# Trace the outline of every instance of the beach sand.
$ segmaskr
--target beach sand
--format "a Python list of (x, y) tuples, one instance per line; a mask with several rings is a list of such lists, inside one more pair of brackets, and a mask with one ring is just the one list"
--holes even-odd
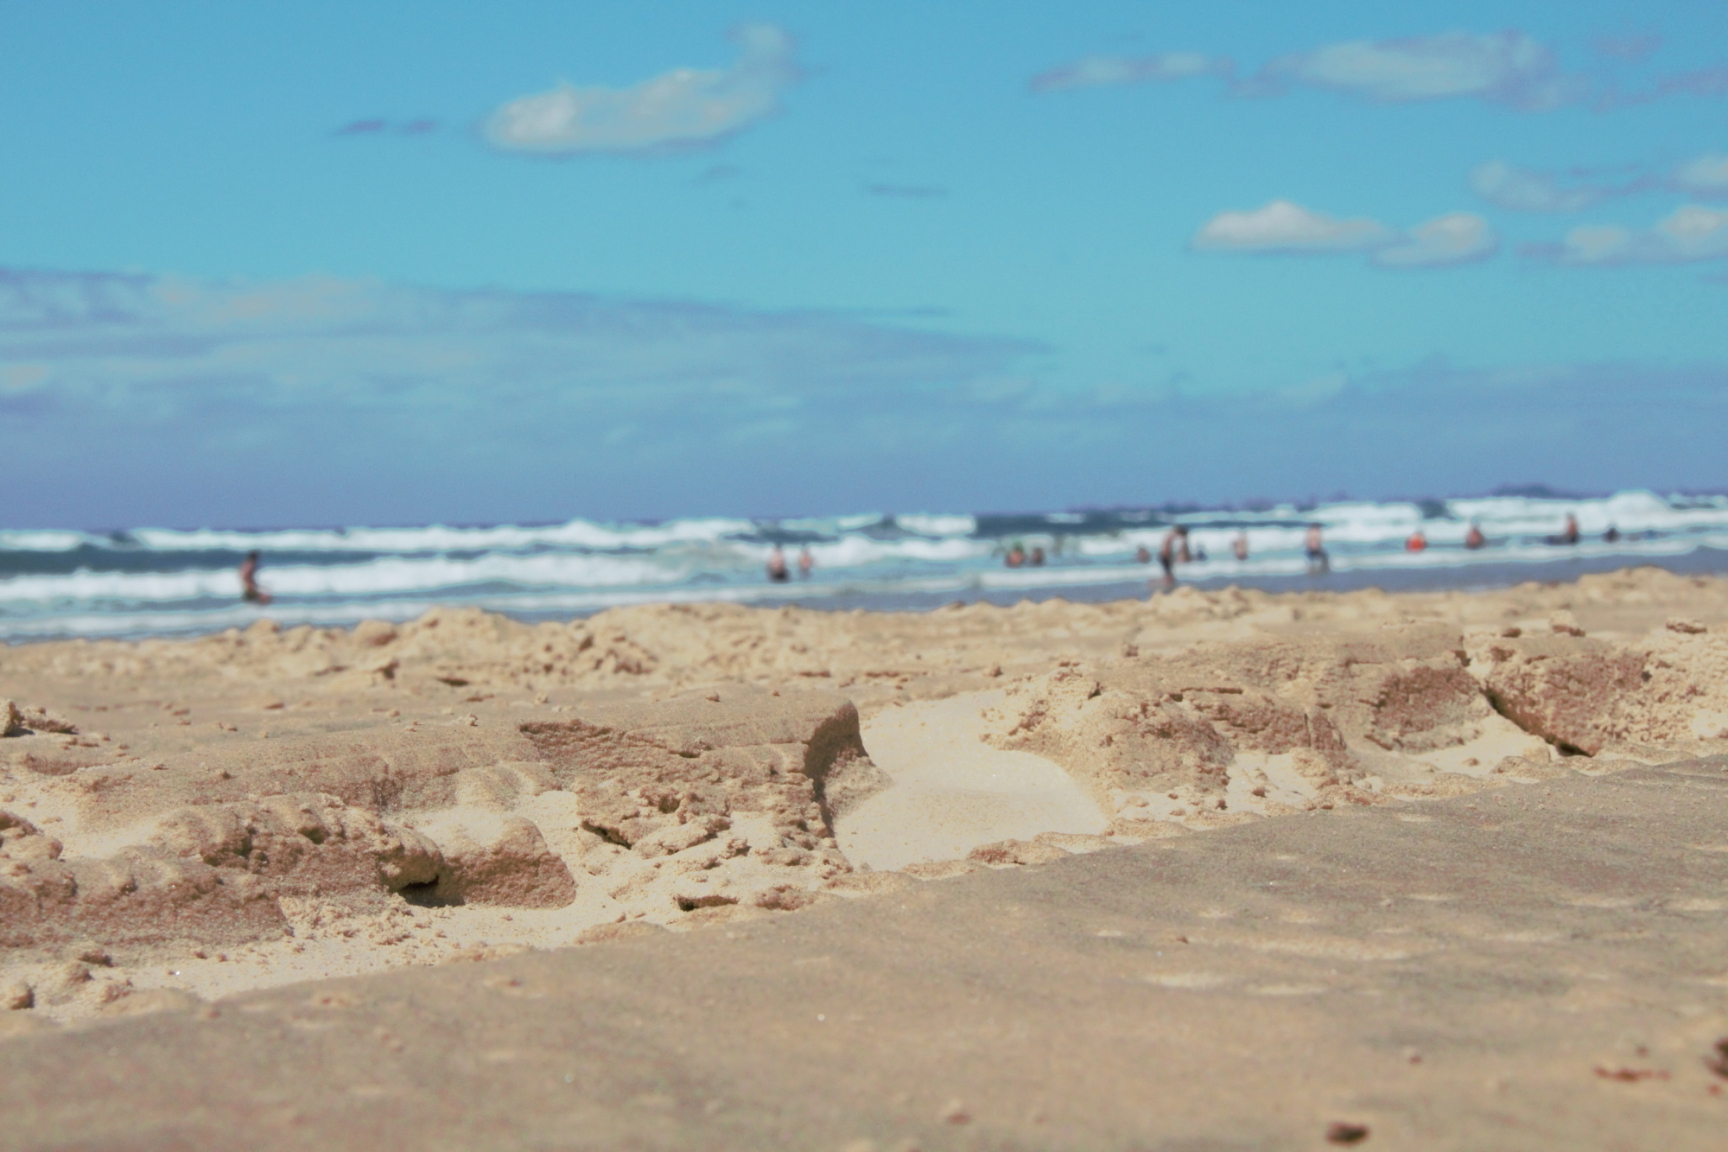
[(193, 641), (69, 642), (1, 648), (0, 843), (0, 1141), (10, 1146), (248, 1146), (972, 1148), (1645, 1147), (1718, 1148), (1728, 1117), (1728, 843), (1728, 582), (1645, 569), (1489, 592), (1290, 594), (1182, 589), (1141, 602), (956, 607), (918, 614), (657, 605), (532, 626), (461, 608), (343, 631), (255, 626)]

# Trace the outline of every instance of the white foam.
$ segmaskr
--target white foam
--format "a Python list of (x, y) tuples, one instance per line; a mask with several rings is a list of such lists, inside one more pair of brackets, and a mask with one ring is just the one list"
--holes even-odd
[(905, 531), (932, 537), (972, 535), (977, 529), (976, 517), (960, 514), (927, 514), (900, 514), (895, 517), (895, 522)]
[(756, 531), (753, 522), (736, 519), (699, 519), (671, 521), (660, 525), (602, 524), (579, 519), (558, 525), (536, 526), (451, 527), (442, 525), (397, 528), (297, 529), (248, 531), (207, 529), (189, 530), (146, 528), (131, 531), (131, 537), (145, 547), (166, 551), (229, 550), (423, 553), (456, 551), (525, 550), (541, 547), (604, 549), (654, 549), (682, 543), (706, 543)]
[[(263, 551), (262, 585), (277, 598), (268, 611), (279, 620), (336, 623), (374, 616), (398, 620), (436, 602), (469, 603), (503, 611), (554, 614), (657, 601), (804, 599), (1025, 592), (1148, 581), (1158, 568), (1134, 562), (1136, 549), (1155, 550), (1169, 526), (1153, 513), (1122, 517), (1115, 528), (1099, 530), (1097, 516), (1054, 514), (1017, 538), (1048, 553), (1048, 565), (1010, 570), (1002, 566), (1003, 541), (978, 536), (974, 516), (922, 513), (889, 518), (872, 513), (760, 523), (734, 518), (695, 518), (656, 524), (604, 524), (580, 519), (540, 526), (231, 530), (140, 529), (123, 538), (64, 530), (0, 530), (0, 573), (11, 562), (18, 575), (0, 576), (0, 639), (69, 635), (123, 635), (211, 630), (253, 620), (258, 609), (237, 603), (239, 580), (229, 564), (235, 551)], [(1334, 572), (1372, 573), (1683, 556), (1700, 548), (1728, 549), (1728, 496), (1665, 497), (1640, 489), (1584, 500), (1513, 496), (1450, 500), (1433, 519), (1434, 505), (1348, 501), (1303, 510), (1289, 505), (1252, 512), (1200, 511), (1175, 518), (1189, 526), (1194, 560), (1177, 573), (1189, 581), (1289, 577), (1305, 572), (1304, 537), (1308, 523), (1320, 523)], [(816, 567), (812, 580), (770, 584), (763, 574), (775, 529), (806, 534)], [(20, 571), (81, 547), (125, 553), (125, 570), (107, 570), (100, 558), (74, 573)], [(1575, 547), (1551, 546), (1569, 513), (1577, 518), (1583, 538)], [(1472, 521), (1489, 536), (1491, 547), (1471, 552), (1461, 546)], [(1419, 528), (1429, 541), (1426, 552), (1406, 552), (1403, 541)], [(1247, 534), (1250, 558), (1238, 563), (1230, 547), (1241, 530)], [(150, 554), (173, 552), (152, 571)], [(1602, 537), (1611, 525), (1622, 535), (1613, 543)]]

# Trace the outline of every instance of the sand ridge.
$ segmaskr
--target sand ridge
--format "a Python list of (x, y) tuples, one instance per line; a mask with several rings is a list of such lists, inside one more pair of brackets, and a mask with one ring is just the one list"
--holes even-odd
[(433, 964), (779, 915), (837, 898), (899, 892), (903, 884), (1316, 811), (1417, 804), (1509, 785), (1605, 773), (1728, 750), (1728, 584), (1647, 570), (1471, 596), (1180, 591), (1139, 603), (975, 605), (916, 615), (678, 606), (616, 610), (579, 622), (528, 626), (472, 611), (440, 609), (407, 626), (369, 622), (351, 630), (253, 628), (192, 641), (45, 644), (1, 649), (0, 766), (0, 987), (16, 1018), (74, 1021), (181, 996), (211, 998), (311, 978)]

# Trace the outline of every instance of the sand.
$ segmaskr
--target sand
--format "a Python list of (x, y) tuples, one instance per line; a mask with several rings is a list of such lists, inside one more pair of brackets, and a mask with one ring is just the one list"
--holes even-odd
[(1070, 775), (1052, 761), (1030, 753), (997, 749), (988, 744), (988, 712), (1008, 699), (1003, 691), (958, 694), (945, 699), (897, 704), (884, 709), (863, 726), (862, 737), (876, 765), (885, 771), (890, 784), (835, 823), (837, 843), (853, 866), (892, 871), (910, 865), (963, 859), (976, 849), (1006, 839), (1068, 834), (1101, 837), (1108, 827), (1107, 818)]
[(1314, 1147), (1361, 1137), (1389, 1147), (1708, 1147), (1728, 1122), (1728, 885), (1728, 582), (1643, 570), (1491, 592), (1412, 595), (1179, 591), (1144, 602), (955, 607), (921, 615), (649, 606), (531, 627), (466, 609), (343, 630), (253, 628), (192, 641), (60, 643), (0, 648), (0, 878), (0, 1104), (10, 1145), (215, 1144), (240, 1124), (250, 1144), (663, 1147)]

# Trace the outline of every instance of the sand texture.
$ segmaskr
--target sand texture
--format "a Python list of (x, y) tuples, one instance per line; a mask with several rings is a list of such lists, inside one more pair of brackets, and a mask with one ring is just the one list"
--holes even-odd
[(919, 615), (678, 606), (619, 609), (580, 622), (528, 626), (469, 610), (437, 610), (410, 625), (280, 631), (271, 623), (197, 640), (0, 647), (0, 1144), (36, 1146), (251, 1146), (972, 1148), (1309, 1148), (1367, 1139), (1376, 1147), (1718, 1147), (1728, 1121), (1728, 853), (1728, 583), (1641, 570), (1550, 586), (1411, 596), (1180, 591), (1144, 602), (956, 607)]

